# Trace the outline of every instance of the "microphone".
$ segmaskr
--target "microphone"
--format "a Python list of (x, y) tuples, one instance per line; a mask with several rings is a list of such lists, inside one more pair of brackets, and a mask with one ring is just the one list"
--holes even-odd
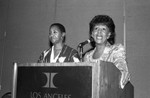
[(79, 43), (79, 45), (77, 46), (81, 47), (92, 42), (93, 42), (93, 38), (91, 36), (91, 38), (83, 42)]

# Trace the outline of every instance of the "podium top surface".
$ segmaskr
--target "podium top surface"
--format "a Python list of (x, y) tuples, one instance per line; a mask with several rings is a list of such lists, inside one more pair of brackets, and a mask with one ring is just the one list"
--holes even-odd
[(70, 62), (66, 63), (23, 63), (19, 64), (18, 62), (18, 64), (16, 63), (17, 66), (43, 66), (41, 67), (46, 66), (88, 66), (99, 65), (97, 63), (91, 62), (82, 62), (74, 63), (76, 62), (71, 63)]

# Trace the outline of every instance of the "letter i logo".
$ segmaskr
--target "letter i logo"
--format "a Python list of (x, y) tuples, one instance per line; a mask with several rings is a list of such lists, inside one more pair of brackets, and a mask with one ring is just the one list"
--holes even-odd
[(53, 80), (55, 76), (57, 73), (43, 73), (46, 75), (47, 81), (45, 85), (42, 87), (47, 88), (57, 88), (54, 84)]

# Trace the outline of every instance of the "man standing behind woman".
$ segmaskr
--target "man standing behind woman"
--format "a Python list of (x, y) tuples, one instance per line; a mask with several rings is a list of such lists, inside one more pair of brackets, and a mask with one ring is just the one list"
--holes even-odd
[(52, 45), (51, 47), (50, 45), (50, 48), (42, 52), (42, 53), (39, 58), (38, 63), (56, 63), (57, 61), (57, 63), (61, 62), (59, 63), (66, 62), (79, 62), (79, 56), (78, 51), (77, 51), (74, 49), (70, 47), (65, 44), (66, 32), (65, 28), (62, 24), (58, 23), (55, 23), (51, 25), (49, 29), (49, 40)]
[(111, 17), (110, 17), (106, 15), (96, 15), (91, 21), (89, 25), (90, 27), (90, 38), (91, 36), (94, 40), (94, 43), (93, 41), (92, 46), (95, 48), (89, 52), (85, 54), (84, 59), (85, 62), (95, 62), (100, 63), (100, 61), (112, 62), (121, 72), (121, 76), (120, 85), (121, 88), (124, 88), (125, 84), (129, 81), (129, 74), (126, 60), (125, 49), (121, 44), (115, 44), (115, 25)]

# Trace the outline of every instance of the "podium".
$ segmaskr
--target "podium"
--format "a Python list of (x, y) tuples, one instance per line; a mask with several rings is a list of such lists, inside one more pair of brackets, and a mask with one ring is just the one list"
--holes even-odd
[[(13, 83), (12, 98), (126, 98), (128, 97), (125, 97), (127, 93), (123, 93), (129, 91), (127, 90), (123, 91), (119, 86), (119, 83), (121, 74), (119, 70), (111, 63), (105, 62), (102, 61), (100, 64), (94, 63), (85, 62), (77, 63), (38, 63), (14, 64)], [(134, 98), (132, 97), (127, 96), (129, 97), (127, 98)]]

